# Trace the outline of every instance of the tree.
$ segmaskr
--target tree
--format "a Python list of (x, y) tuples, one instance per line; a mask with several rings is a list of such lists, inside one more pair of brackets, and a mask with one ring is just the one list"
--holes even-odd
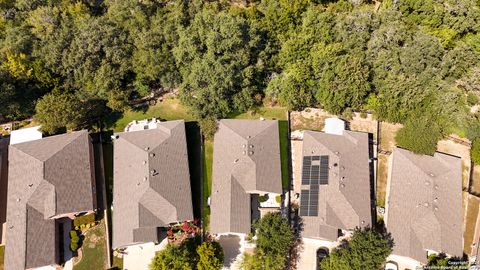
[(280, 270), (284, 268), (289, 253), (294, 244), (295, 239), (294, 238), (293, 230), (286, 218), (282, 217), (280, 213), (269, 213), (253, 224), (253, 228), (255, 229), (257, 238), (256, 243), (256, 247), (253, 255), (244, 255), (244, 259), (242, 263), (242, 269), (249, 270), (259, 270), (263, 269), (276, 270)]
[(194, 266), (191, 261), (191, 254), (189, 254), (188, 250), (181, 245), (169, 244), (166, 248), (161, 251), (157, 253), (150, 265), (150, 270), (190, 270), (194, 268)]
[(339, 248), (337, 248), (321, 262), (320, 267), (324, 270), (345, 270), (368, 269), (380, 269), (392, 251), (393, 244), (388, 235), (382, 234), (371, 228), (364, 228), (355, 230), (350, 240), (345, 240)]
[(218, 127), (218, 124), (216, 119), (212, 117), (206, 117), (208, 118), (204, 118), (199, 121), (199, 125), (203, 135), (207, 140), (213, 140), (213, 139)]
[(72, 129), (77, 127), (82, 123), (85, 111), (81, 101), (77, 97), (72, 94), (62, 93), (64, 94), (49, 93), (41, 98), (36, 105), (36, 109), (35, 120), (41, 124), (42, 131), (53, 134), (63, 128)]
[(208, 241), (203, 243), (197, 247), (197, 251), (199, 258), (197, 265), (197, 270), (216, 270), (220, 269), (223, 263), (224, 259), (224, 254), (223, 249), (218, 242), (212, 242)]
[(431, 120), (424, 117), (420, 117), (416, 118), (414, 117), (407, 121), (403, 128), (398, 131), (395, 138), (396, 142), (399, 146), (418, 154), (432, 155), (436, 152), (437, 144), (438, 140), (442, 138), (441, 128), (436, 124), (435, 120)]

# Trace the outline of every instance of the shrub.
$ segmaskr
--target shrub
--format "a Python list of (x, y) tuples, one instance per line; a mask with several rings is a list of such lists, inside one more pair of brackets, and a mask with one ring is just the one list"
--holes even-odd
[(365, 112), (360, 112), (360, 115), (359, 116), (364, 119), (368, 118), (367, 117), (367, 113)]
[(208, 118), (201, 119), (199, 122), (199, 125), (203, 135), (207, 140), (212, 140), (218, 127), (218, 124), (216, 119), (212, 117), (208, 117)]
[(85, 215), (75, 217), (75, 218), (73, 221), (75, 227), (77, 227), (83, 225), (90, 224), (95, 222), (95, 214), (93, 213)]
[(279, 195), (276, 196), (276, 201), (277, 203), (281, 203), (281, 196)]
[(467, 94), (467, 102), (469, 106), (473, 106), (479, 103), (479, 97), (475, 94), (470, 92), (470, 93)]
[(345, 120), (352, 120), (354, 115), (353, 110), (351, 108), (347, 108), (343, 111), (342, 116)]
[(259, 202), (262, 203), (267, 201), (269, 197), (268, 194), (264, 194), (266, 195), (259, 196)]
[(471, 158), (474, 164), (476, 165), (480, 165), (480, 138), (478, 138), (473, 141), (471, 149)]
[(436, 150), (438, 140), (442, 138), (441, 130), (439, 126), (434, 121), (430, 121), (427, 119), (421, 119), (417, 118), (408, 120), (403, 128), (399, 130), (395, 138), (398, 145), (415, 153), (420, 154), (433, 155)]
[(76, 252), (78, 250), (79, 246), (80, 238), (78, 236), (77, 231), (73, 230), (71, 230), (70, 233), (70, 237), (71, 239), (70, 244), (70, 248), (72, 252)]

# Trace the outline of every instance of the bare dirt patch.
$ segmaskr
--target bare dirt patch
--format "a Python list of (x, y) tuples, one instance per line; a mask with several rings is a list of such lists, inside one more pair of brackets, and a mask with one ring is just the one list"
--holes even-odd
[(295, 111), (291, 112), (291, 130), (314, 130), (321, 131), (324, 127), (325, 118), (333, 117), (335, 116), (328, 113), (323, 110), (314, 108), (308, 108), (302, 111)]
[(396, 144), (395, 139), (396, 133), (404, 126), (400, 124), (394, 124), (386, 122), (380, 122), (380, 127), (379, 146), (380, 150), (391, 151), (392, 151)]
[(349, 126), (350, 130), (355, 131), (365, 132), (372, 133), (375, 140), (377, 137), (377, 120), (373, 118), (373, 114), (365, 114), (362, 118), (360, 113), (354, 113), (353, 119), (349, 120)]
[(472, 182), (471, 187), (471, 192), (476, 194), (480, 194), (480, 165), (475, 165), (473, 171), (473, 176), (471, 182)]
[(389, 156), (381, 154), (379, 154), (378, 157), (378, 169), (376, 191), (376, 195), (377, 205), (380, 206), (385, 207), (386, 196), (386, 192), (388, 177), (388, 164)]
[(472, 245), (475, 241), (475, 235), (477, 220), (479, 209), (479, 199), (476, 197), (471, 195), (467, 195), (467, 199), (468, 199), (466, 212), (465, 219), (464, 242), (464, 253), (470, 255), (472, 250)]

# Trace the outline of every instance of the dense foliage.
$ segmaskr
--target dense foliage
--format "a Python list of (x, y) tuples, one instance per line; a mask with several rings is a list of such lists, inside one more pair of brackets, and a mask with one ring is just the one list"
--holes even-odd
[(279, 270), (284, 269), (290, 251), (294, 243), (294, 236), (293, 231), (287, 219), (282, 217), (280, 213), (271, 213), (267, 214), (254, 224), (256, 239), (256, 247), (253, 255), (245, 254), (242, 264), (242, 268), (246, 270), (258, 270), (262, 269)]
[(100, 1), (46, 0), (31, 1), (0, 0), (0, 120), (30, 117), (37, 110), (37, 118), (51, 134), (63, 126), (70, 128), (87, 126), (112, 110), (120, 112), (132, 106), (132, 98), (145, 96), (155, 89), (179, 89), (180, 98), (199, 119), (215, 119), (259, 105), (263, 102), (278, 103), (294, 110), (316, 105), (338, 115), (360, 109), (373, 111), (379, 119), (402, 124), (421, 115), (437, 126), (442, 136), (453, 131), (471, 139), (479, 137), (480, 119), (468, 109), (479, 103), (480, 89), (480, 10), (478, 0), (403, 1), (383, 0), (379, 6), (369, 1), (271, 0), (246, 1), (244, 5), (225, 0), (193, 1), (173, 0), (106, 0)]
[(356, 229), (350, 240), (344, 242), (341, 246), (337, 248), (320, 263), (320, 268), (324, 270), (340, 270), (373, 269), (380, 269), (392, 251), (392, 243), (388, 237), (370, 228), (363, 229)]
[(201, 270), (216, 270), (220, 269), (224, 259), (224, 254), (221, 245), (217, 242), (208, 240), (200, 244), (200, 237), (198, 236), (193, 238), (188, 238), (179, 244), (168, 244), (166, 248), (157, 253), (150, 265), (150, 270), (192, 270), (196, 269)]

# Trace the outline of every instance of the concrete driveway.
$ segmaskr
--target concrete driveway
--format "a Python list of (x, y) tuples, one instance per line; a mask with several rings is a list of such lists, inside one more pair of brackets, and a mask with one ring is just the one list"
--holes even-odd
[(128, 270), (148, 270), (151, 262), (155, 255), (155, 244), (151, 242), (149, 243), (130, 246), (126, 249), (126, 253), (123, 257), (123, 269)]
[(218, 241), (221, 245), (224, 251), (225, 258), (224, 263), (221, 270), (226, 270), (228, 269), (233, 270), (240, 269), (240, 266), (244, 250), (250, 245), (245, 240), (244, 236), (236, 235), (223, 235), (218, 237)]

